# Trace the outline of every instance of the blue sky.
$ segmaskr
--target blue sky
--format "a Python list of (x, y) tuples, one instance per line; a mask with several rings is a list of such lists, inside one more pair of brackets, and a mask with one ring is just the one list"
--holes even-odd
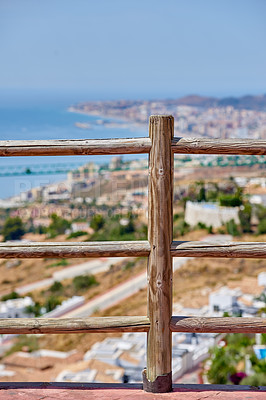
[(0, 0), (0, 90), (42, 90), (64, 92), (82, 92), (88, 94), (88, 98), (127, 98), (174, 97), (194, 93), (219, 96), (266, 93), (266, 0), (260, 0), (102, 0)]

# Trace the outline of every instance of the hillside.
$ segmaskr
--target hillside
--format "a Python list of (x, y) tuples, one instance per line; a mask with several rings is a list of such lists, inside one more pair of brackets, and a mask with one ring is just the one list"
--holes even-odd
[(237, 109), (245, 109), (265, 111), (266, 109), (266, 94), (262, 95), (256, 95), (258, 96), (247, 95), (240, 97), (227, 97), (223, 98), (207, 97), (195, 95), (191, 95), (174, 100), (169, 102), (173, 105), (185, 105), (205, 108), (212, 107), (219, 107), (232, 106)]

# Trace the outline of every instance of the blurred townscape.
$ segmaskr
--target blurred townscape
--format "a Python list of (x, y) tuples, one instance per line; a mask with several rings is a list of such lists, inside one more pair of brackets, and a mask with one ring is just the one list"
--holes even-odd
[[(2, 240), (16, 242), (52, 241), (136, 240), (147, 239), (148, 185), (148, 158), (131, 159), (115, 156), (105, 163), (90, 162), (68, 170), (66, 180), (32, 188), (0, 202), (0, 219)], [(1, 294), (0, 313), (2, 318), (22, 318), (28, 316), (60, 317), (115, 315), (146, 315), (146, 260), (141, 258), (103, 258), (86, 261), (82, 259), (1, 260), (0, 265), (1, 276), (0, 287)], [(240, 241), (266, 241), (266, 199), (265, 156), (246, 156), (176, 155), (174, 162), (174, 240)], [(145, 334), (124, 334), (119, 336), (98, 334), (58, 335), (19, 336), (1, 335), (1, 367), (0, 380), (7, 381), (47, 380), (73, 382), (142, 382), (141, 372), (146, 365), (145, 352), (146, 341)], [(266, 273), (264, 260), (244, 260), (240, 259), (220, 260), (176, 258), (174, 262), (174, 312), (178, 315), (217, 316), (263, 316), (266, 312)], [(113, 124), (117, 128), (125, 124), (131, 125), (147, 124), (148, 113), (171, 112), (176, 116), (175, 135), (188, 136), (266, 138), (266, 111), (237, 108), (231, 105), (210, 107), (201, 105), (177, 105), (177, 101), (170, 105), (166, 102), (123, 102), (88, 103), (71, 107), (70, 112), (80, 112), (99, 116), (95, 124)], [(235, 379), (251, 382), (262, 378), (266, 348), (266, 338), (264, 334), (253, 337), (210, 334), (185, 334), (173, 333), (173, 377), (175, 382), (233, 383)], [(221, 359), (230, 360), (219, 374)], [(232, 345), (242, 350), (237, 356), (232, 354)], [(93, 130), (94, 126), (84, 124), (79, 129)], [(25, 176), (35, 172), (29, 166)], [(186, 101), (196, 101), (194, 97), (188, 97)]]
[[(62, 318), (147, 316), (147, 257), (66, 258), (62, 257), (24, 258), (19, 246), (33, 247), (39, 254), (43, 247), (54, 248), (58, 242), (78, 251), (87, 242), (148, 240), (148, 197), (149, 165), (148, 154), (99, 155), (75, 154), (34, 156), (23, 147), (25, 157), (9, 153), (10, 141), (17, 149), (24, 141), (40, 141), (141, 138), (149, 136), (149, 116), (154, 115), (173, 115), (175, 142), (178, 147), (179, 137), (197, 147), (200, 138), (209, 143), (216, 139), (228, 143), (251, 139), (254, 146), (263, 139), (260, 155), (174, 154), (173, 239), (181, 245), (211, 247), (221, 243), (246, 250), (245, 243), (255, 242), (258, 254), (266, 241), (266, 77), (265, 26), (266, 2), (262, 0), (188, 0), (102, 1), (65, 0), (47, 1), (23, 0), (0, 0), (1, 41), (0, 111), (0, 237), (2, 257), (18, 248), (18, 258), (0, 259), (0, 318)], [(146, 333), (82, 333), (60, 334), (0, 334), (0, 382), (63, 382), (40, 396), (35, 385), (2, 385), (1, 395), (25, 398), (60, 398), (64, 396), (63, 387), (70, 387), (64, 382), (125, 383), (142, 383), (142, 372), (146, 365)], [(262, 258), (233, 258), (173, 257), (173, 315), (203, 317), (266, 317), (266, 261)], [(176, 333), (172, 334), (172, 363), (173, 383), (250, 385), (254, 387), (266, 386), (266, 334)], [(250, 393), (226, 388), (224, 393), (215, 392), (218, 397), (246, 398)], [(122, 389), (109, 391), (106, 384), (95, 396), (123, 397)], [(204, 394), (196, 386), (195, 398), (213, 398), (215, 388)], [(166, 360), (168, 378), (170, 356), (156, 353), (162, 364)], [(91, 396), (90, 388), (77, 396)], [(65, 398), (76, 396), (72, 388)], [(159, 291), (163, 286), (158, 278), (156, 283)], [(184, 389), (180, 397), (190, 395)], [(15, 325), (26, 321), (15, 319)], [(262, 396), (263, 389), (254, 393)]]

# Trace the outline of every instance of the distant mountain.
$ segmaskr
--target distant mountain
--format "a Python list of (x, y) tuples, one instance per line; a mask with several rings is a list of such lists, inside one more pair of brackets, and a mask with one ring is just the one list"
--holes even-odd
[(169, 103), (177, 105), (185, 105), (205, 108), (212, 107), (219, 107), (232, 106), (237, 109), (250, 109), (255, 110), (266, 111), (266, 94), (256, 96), (248, 95), (240, 97), (228, 97), (219, 99), (214, 97), (207, 97), (195, 95), (191, 95), (187, 96), (174, 100), (170, 100)]
[(172, 104), (179, 105), (185, 105), (197, 107), (201, 107), (205, 108), (217, 106), (218, 104), (219, 99), (212, 97), (207, 97), (196, 95), (189, 95), (172, 101)]

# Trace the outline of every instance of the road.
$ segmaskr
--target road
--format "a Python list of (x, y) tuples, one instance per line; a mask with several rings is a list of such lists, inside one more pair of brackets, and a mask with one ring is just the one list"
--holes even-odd
[[(74, 310), (63, 315), (62, 318), (75, 317), (87, 317), (94, 313), (97, 310), (103, 310), (112, 306), (118, 303), (132, 295), (136, 293), (141, 289), (147, 287), (147, 278), (146, 271), (133, 278), (104, 293), (104, 294), (96, 297), (85, 304)], [(173, 258), (173, 271), (175, 271), (185, 264), (190, 258), (186, 257)]]
[(116, 264), (117, 262), (121, 261), (121, 257), (115, 257), (111, 258), (100, 258), (96, 260), (91, 260), (84, 263), (64, 268), (61, 270), (54, 272), (52, 277), (47, 279), (42, 280), (19, 287), (14, 290), (21, 295), (24, 295), (34, 290), (46, 288), (52, 285), (56, 281), (62, 281), (66, 279), (73, 278), (80, 275), (87, 274), (94, 274), (102, 272), (108, 270), (112, 264)]
[[(122, 259), (119, 257), (114, 257), (112, 258), (101, 258), (94, 260), (87, 261), (81, 264), (68, 267), (54, 273), (52, 277), (47, 279), (42, 280), (23, 286), (16, 288), (15, 291), (20, 294), (24, 295), (30, 292), (38, 289), (42, 289), (50, 286), (56, 281), (62, 281), (65, 279), (72, 278), (79, 275), (86, 274), (94, 274), (108, 270), (112, 264), (115, 264)], [(202, 240), (213, 241), (218, 242), (231, 241), (233, 236), (229, 235), (209, 235), (201, 239)], [(176, 266), (179, 262), (184, 263), (183, 259), (189, 259), (187, 258), (174, 258), (174, 271)], [(138, 285), (138, 281), (135, 283)], [(138, 290), (141, 288), (140, 286)]]

